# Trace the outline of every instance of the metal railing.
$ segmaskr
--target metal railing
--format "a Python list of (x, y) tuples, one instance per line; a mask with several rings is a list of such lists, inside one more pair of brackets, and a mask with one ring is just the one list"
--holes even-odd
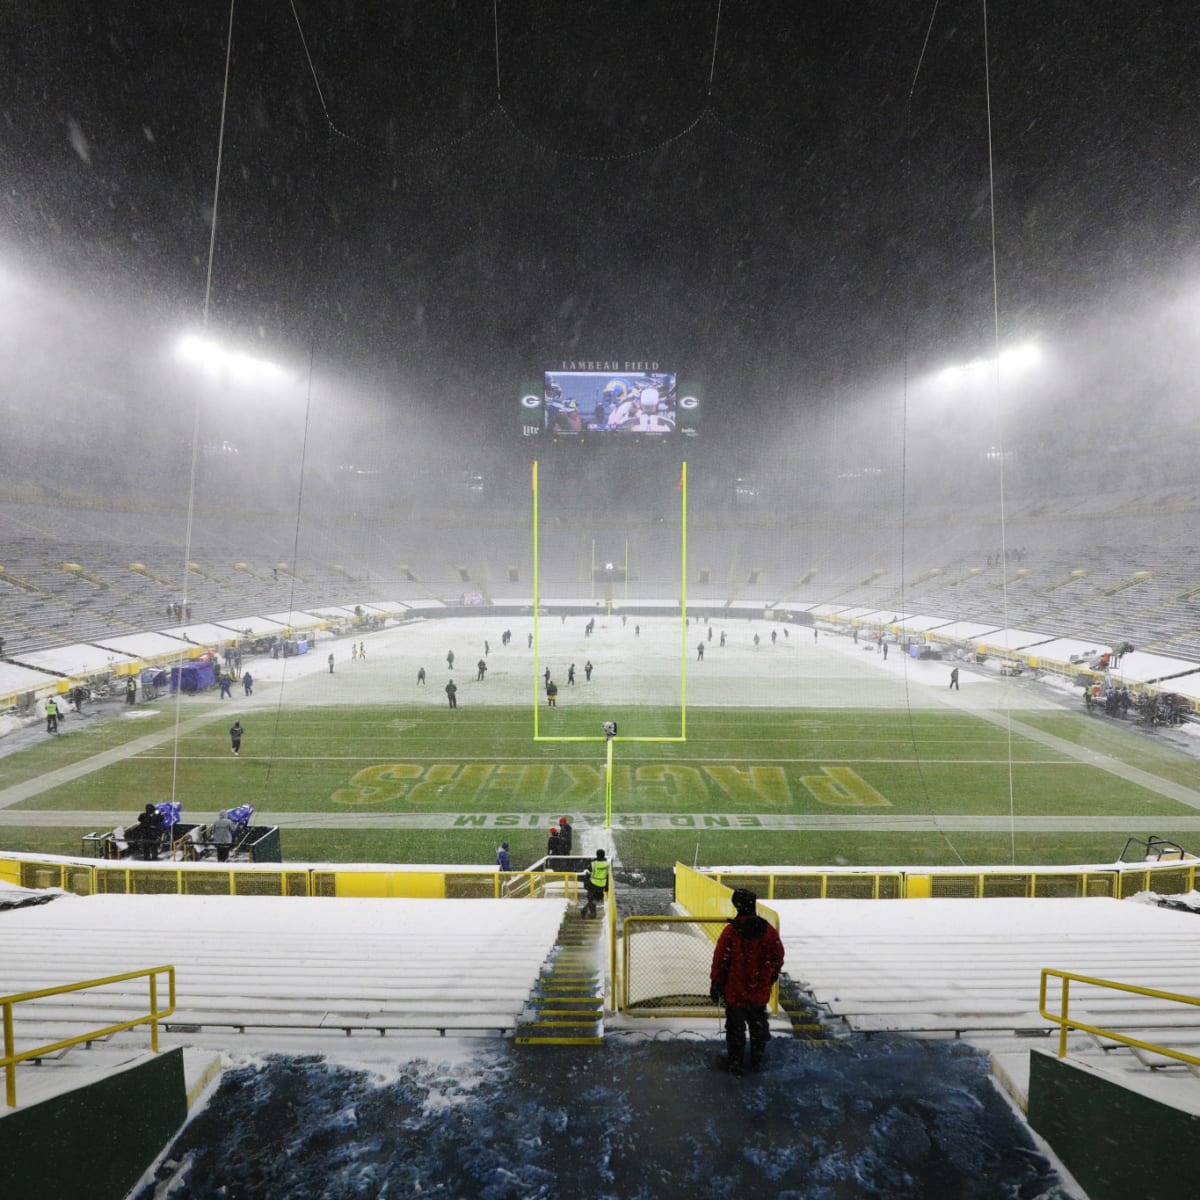
[[(1070, 983), (1074, 982), (1116, 991), (1200, 1007), (1200, 998), (1048, 968), (1042, 970), (1039, 994), (1039, 1010), (1042, 1017), (1060, 1026), (1058, 1058), (1066, 1057), (1068, 1030), (1074, 1029), (1199, 1067), (1200, 1057), (1144, 1041), (1110, 1029), (1073, 1019), (1069, 1016), (1070, 996)], [(1050, 977), (1061, 979), (1060, 1004), (1058, 1013), (1047, 1012), (1047, 986)]]
[(564, 896), (573, 903), (578, 899), (580, 884), (578, 872), (546, 871), (530, 869), (525, 871), (497, 872), (496, 877), (496, 898), (543, 898), (549, 896)]
[[(709, 998), (710, 972), (715, 944), (730, 922), (725, 917), (651, 916), (627, 916), (621, 922), (623, 954), (620, 991), (620, 1009), (626, 1016), (695, 1017), (717, 1016), (723, 1009)], [(768, 1007), (771, 1012), (778, 1012), (778, 989), (774, 986)], [(777, 927), (778, 916), (760, 906), (759, 914)]]
[[(4, 1056), (0, 1061), (5, 1073), (6, 1102), (9, 1107), (16, 1107), (16, 1089), (15, 1066), (20, 1062), (43, 1057), (51, 1053), (113, 1034), (143, 1024), (150, 1024), (152, 1051), (158, 1052), (158, 1022), (174, 1012), (176, 1005), (175, 966), (160, 966), (93, 980), (0, 997), (0, 1010), (2, 1014)], [(18, 1053), (15, 1050), (13, 1008), (19, 1003), (113, 984), (141, 977), (149, 977), (150, 1013), (72, 1037)], [(158, 976), (166, 972), (168, 979), (168, 1008), (158, 1008)]]
[[(735, 872), (720, 870), (696, 872), (729, 888), (746, 887), (756, 891), (760, 901), (820, 899), (1027, 898), (1108, 897), (1123, 899), (1151, 890), (1161, 895), (1181, 895), (1200, 888), (1200, 859), (1185, 853), (1182, 859), (1164, 857), (1153, 862), (1106, 864), (1090, 868), (1030, 867), (930, 868), (912, 867), (883, 869), (823, 867), (759, 870), (748, 868)], [(678, 899), (681, 877), (693, 869), (676, 863), (675, 874)]]

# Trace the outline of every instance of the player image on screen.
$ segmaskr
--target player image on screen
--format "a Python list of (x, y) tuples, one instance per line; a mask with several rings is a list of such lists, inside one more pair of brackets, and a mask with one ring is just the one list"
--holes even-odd
[[(659, 376), (649, 380), (640, 380), (634, 392), (613, 411), (609, 418), (608, 427), (624, 432), (661, 434), (673, 432), (675, 428), (674, 393), (674, 381), (672, 377)], [(659, 386), (659, 379), (670, 384), (669, 390)]]
[(547, 374), (545, 378), (544, 405), (546, 428), (549, 433), (582, 433), (584, 426), (583, 419), (578, 400), (572, 395), (564, 394), (563, 388), (555, 377)]
[(554, 374), (547, 373), (544, 378), (545, 430), (554, 435), (611, 432), (663, 435), (675, 432), (676, 376), (672, 373), (652, 373), (624, 376), (598, 372), (562, 372)]

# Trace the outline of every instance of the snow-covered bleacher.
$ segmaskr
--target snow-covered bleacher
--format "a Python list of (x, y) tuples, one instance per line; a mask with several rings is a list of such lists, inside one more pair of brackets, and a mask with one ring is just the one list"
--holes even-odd
[[(1020, 1090), (1028, 1077), (1027, 1055), (1031, 1044), (1057, 1049), (1057, 1028), (1038, 1014), (1041, 970), (1049, 968), (1200, 998), (1200, 922), (1195, 915), (1126, 899), (988, 899), (775, 901), (787, 953), (786, 969), (834, 1017), (853, 1032), (962, 1037), (989, 1050)], [(1200, 1007), (1074, 984), (1069, 1014), (1075, 1019), (1194, 1055), (1200, 1052)], [(1138, 1076), (1146, 1087), (1152, 1065), (1164, 1088), (1180, 1093), (1200, 1113), (1200, 1079), (1193, 1068), (1154, 1056), (1153, 1063), (1112, 1041), (1074, 1032), (1069, 1036), (1070, 1055)], [(1047, 1002), (1051, 1012), (1059, 1006), (1059, 982), (1055, 980)]]
[[(177, 1008), (168, 1025), (189, 1026), (188, 1041), (207, 1032), (224, 1045), (237, 1033), (275, 1031), (314, 1037), (360, 1034), (493, 1036), (513, 1030), (560, 927), (566, 901), (453, 901), (201, 896), (63, 896), (49, 904), (0, 913), (0, 952), (7, 995), (164, 965), (176, 967)], [(42, 1045), (146, 1011), (147, 983), (136, 980), (103, 989), (31, 1001), (16, 1008), (18, 1046)]]
[[(1013, 503), (1003, 534), (995, 505), (918, 512), (865, 514), (829, 508), (800, 514), (756, 508), (697, 507), (689, 524), (688, 583), (691, 604), (760, 603), (764, 606), (826, 603), (914, 611), (1149, 648), (1184, 658), (1200, 658), (1200, 579), (1195, 570), (1196, 497), (1171, 493), (1156, 497), (1098, 495)], [(421, 507), (392, 522), (370, 513), (308, 512), (299, 524), (286, 513), (197, 514), (189, 554), (197, 569), (184, 570), (179, 513), (28, 504), (0, 505), (0, 566), (37, 590), (0, 582), (0, 621), (11, 650), (162, 627), (166, 606), (185, 590), (195, 619), (213, 620), (230, 611), (266, 611), (339, 602), (348, 579), (400, 600), (453, 600), (466, 590), (494, 597), (534, 578), (530, 512), (522, 506)], [(630, 564), (629, 578), (613, 589), (613, 599), (634, 602), (677, 594), (680, 568), (678, 515), (669, 496), (658, 509), (615, 518), (607, 508), (559, 510), (547, 501), (541, 511), (539, 569), (542, 596), (604, 593), (591, 579), (592, 563)]]

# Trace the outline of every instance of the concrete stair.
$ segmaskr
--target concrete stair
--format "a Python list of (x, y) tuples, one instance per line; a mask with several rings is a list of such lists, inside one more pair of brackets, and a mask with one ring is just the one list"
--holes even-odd
[(532, 989), (526, 1010), (514, 1034), (514, 1042), (523, 1045), (600, 1045), (604, 1037), (604, 973), (602, 960), (604, 919), (584, 919), (579, 909), (569, 908), (564, 915), (556, 943)]

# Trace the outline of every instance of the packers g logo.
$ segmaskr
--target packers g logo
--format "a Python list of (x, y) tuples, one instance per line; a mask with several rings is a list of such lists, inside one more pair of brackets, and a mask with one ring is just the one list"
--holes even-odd
[(679, 407), (683, 409), (695, 409), (699, 407), (700, 402), (698, 398), (694, 396), (684, 396), (679, 401)]
[(522, 397), (521, 402), (522, 406), (526, 408), (533, 409), (540, 407), (543, 402), (541, 397), (530, 394)]

